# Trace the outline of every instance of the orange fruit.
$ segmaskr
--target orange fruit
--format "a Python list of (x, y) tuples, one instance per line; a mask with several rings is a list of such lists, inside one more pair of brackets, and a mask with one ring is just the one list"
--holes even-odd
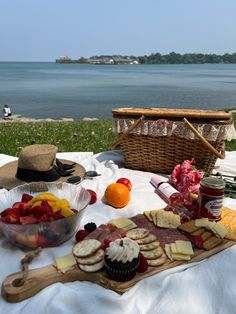
[(127, 205), (130, 199), (130, 192), (128, 188), (128, 187), (123, 184), (119, 183), (112, 183), (106, 188), (105, 193), (104, 195), (107, 203), (112, 206), (116, 208), (121, 208)]

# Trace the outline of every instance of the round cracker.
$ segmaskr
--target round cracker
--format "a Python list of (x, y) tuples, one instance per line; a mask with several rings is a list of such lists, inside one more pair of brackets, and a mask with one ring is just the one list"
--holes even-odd
[(94, 253), (99, 249), (101, 248), (102, 244), (101, 242), (95, 239), (86, 239), (79, 242), (74, 246), (72, 251), (75, 256), (78, 257), (86, 257), (93, 254)]
[(154, 259), (147, 259), (147, 262), (149, 266), (153, 266), (154, 267), (163, 265), (166, 261), (166, 259), (167, 259), (165, 254), (163, 254), (160, 258)]
[(95, 264), (91, 265), (83, 265), (79, 264), (79, 268), (84, 271), (86, 272), (90, 272), (89, 273), (98, 271), (103, 268), (104, 264), (104, 260), (102, 259), (101, 261)]
[(103, 249), (98, 249), (95, 253), (89, 256), (85, 257), (76, 257), (76, 260), (78, 264), (87, 265), (91, 265), (95, 264), (99, 262), (103, 259), (104, 255), (104, 253)]
[(139, 247), (140, 245), (140, 250), (143, 251), (149, 251), (159, 247), (160, 246), (160, 242), (156, 240), (156, 241), (146, 244), (140, 244)]
[(157, 240), (156, 236), (152, 235), (154, 234), (150, 234), (144, 238), (136, 240), (137, 243), (141, 245), (146, 244), (152, 243), (153, 242)]
[(147, 259), (153, 260), (159, 258), (163, 255), (163, 251), (161, 247), (159, 247), (152, 250), (148, 251), (142, 251), (142, 255)]
[(144, 238), (148, 236), (149, 235), (149, 231), (147, 229), (143, 228), (134, 228), (136, 229), (129, 230), (126, 234), (126, 236), (134, 240), (136, 240)]

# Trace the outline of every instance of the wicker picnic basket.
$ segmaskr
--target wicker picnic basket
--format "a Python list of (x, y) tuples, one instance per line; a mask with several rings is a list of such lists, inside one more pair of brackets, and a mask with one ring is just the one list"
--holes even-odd
[(215, 165), (217, 158), (224, 159), (224, 146), (225, 140), (230, 140), (236, 136), (231, 113), (223, 111), (197, 110), (185, 109), (151, 108), (119, 108), (112, 110), (113, 118), (113, 130), (119, 134), (117, 142), (113, 144), (113, 149), (120, 145), (124, 156), (125, 164), (127, 168), (166, 174), (170, 174), (175, 166), (187, 159), (195, 159), (197, 168), (202, 170), (207, 174), (211, 173)]

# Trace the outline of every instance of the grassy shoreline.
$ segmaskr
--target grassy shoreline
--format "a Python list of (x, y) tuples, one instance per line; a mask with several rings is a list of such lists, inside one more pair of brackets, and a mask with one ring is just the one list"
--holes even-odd
[[(108, 120), (79, 121), (41, 122), (20, 122), (0, 123), (0, 153), (14, 156), (18, 156), (21, 149), (25, 146), (36, 143), (46, 143), (56, 145), (59, 152), (87, 151), (91, 151), (95, 153), (112, 149), (112, 145), (117, 138), (117, 134), (114, 133), (112, 127), (112, 119)], [(226, 141), (226, 150), (231, 151), (236, 149), (236, 140), (229, 141), (231, 142)], [(233, 113), (234, 122), (236, 126), (236, 113)]]

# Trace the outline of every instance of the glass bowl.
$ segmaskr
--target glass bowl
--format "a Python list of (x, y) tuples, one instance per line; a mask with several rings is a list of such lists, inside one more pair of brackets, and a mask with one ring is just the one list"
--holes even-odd
[(35, 224), (11, 224), (0, 221), (0, 232), (12, 243), (21, 247), (33, 249), (39, 247), (52, 247), (57, 246), (69, 239), (75, 232), (78, 228), (85, 209), (89, 203), (91, 197), (89, 193), (79, 185), (74, 185), (66, 183), (50, 183), (41, 182), (37, 183), (31, 183), (22, 185), (5, 192), (0, 195), (0, 213), (7, 208), (11, 208), (14, 203), (20, 201), (23, 193), (27, 193), (33, 196), (45, 191), (53, 193), (57, 197), (61, 199), (67, 199), (73, 209), (78, 210), (74, 215), (49, 222), (42, 222)]

